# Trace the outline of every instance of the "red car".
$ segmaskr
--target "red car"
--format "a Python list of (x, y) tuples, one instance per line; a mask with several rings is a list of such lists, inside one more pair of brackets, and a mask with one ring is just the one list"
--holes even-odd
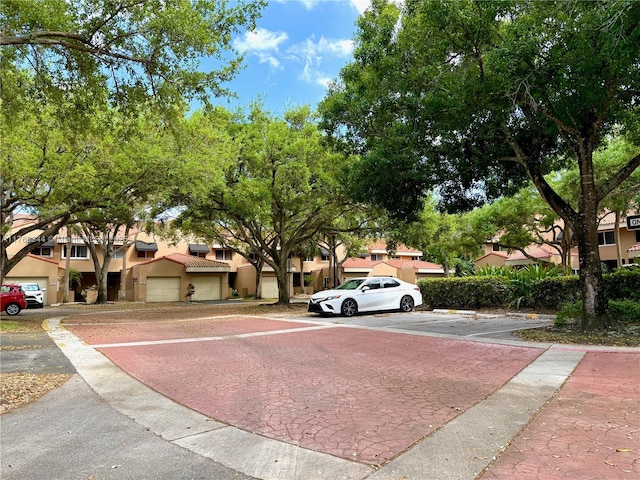
[(27, 307), (27, 303), (25, 293), (19, 285), (7, 285), (3, 284), (0, 290), (0, 310), (4, 310), (9, 315), (16, 315), (23, 309)]

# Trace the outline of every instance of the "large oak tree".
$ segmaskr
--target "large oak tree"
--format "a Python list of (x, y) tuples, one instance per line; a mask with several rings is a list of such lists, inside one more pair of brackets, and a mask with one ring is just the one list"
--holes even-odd
[[(374, 199), (399, 216), (411, 216), (417, 211), (426, 189), (438, 186), (444, 204), (453, 209), (472, 206), (511, 192), (528, 177), (548, 204), (576, 234), (580, 255), (580, 272), (583, 289), (585, 329), (605, 327), (607, 308), (598, 249), (597, 218), (603, 200), (640, 165), (640, 154), (631, 155), (621, 167), (598, 178), (593, 169), (592, 153), (614, 127), (638, 143), (640, 84), (640, 3), (631, 1), (477, 1), (407, 0), (402, 7), (376, 0), (359, 21), (354, 61), (344, 68), (320, 109), (327, 131), (343, 141), (363, 157), (354, 191)], [(580, 200), (575, 207), (553, 189), (543, 176), (558, 167), (576, 165), (580, 172)]]
[(289, 303), (289, 285), (290, 257), (325, 231), (351, 231), (359, 229), (367, 213), (355, 214), (362, 207), (347, 199), (339, 176), (349, 159), (345, 156), (334, 152), (324, 144), (324, 139), (307, 107), (294, 108), (287, 111), (283, 118), (274, 117), (255, 104), (248, 115), (234, 114), (220, 108), (194, 114), (189, 120), (192, 133), (189, 140), (195, 146), (184, 151), (185, 172), (175, 188), (172, 204), (183, 208), (175, 226), (185, 232), (216, 240), (246, 256), (254, 255), (274, 270), (278, 285), (278, 303)]

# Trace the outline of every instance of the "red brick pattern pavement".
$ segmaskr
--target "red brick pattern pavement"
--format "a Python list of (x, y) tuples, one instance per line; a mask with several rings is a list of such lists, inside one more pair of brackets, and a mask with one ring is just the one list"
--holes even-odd
[[(327, 329), (190, 343), (101, 348), (102, 352), (126, 371), (160, 393), (215, 419), (267, 437), (371, 465), (383, 464), (498, 389), (540, 354), (541, 349), (467, 342), (436, 338), (340, 327)], [(198, 320), (194, 324), (160, 322), (148, 327), (140, 325), (69, 326), (70, 330), (89, 343), (137, 342), (143, 340), (201, 336), (205, 337), (305, 327), (299, 323), (253, 318)]]
[(640, 478), (640, 354), (634, 353), (591, 352), (587, 354), (574, 373), (555, 397), (488, 471), (481, 479), (528, 480), (578, 479), (583, 480), (630, 480)]

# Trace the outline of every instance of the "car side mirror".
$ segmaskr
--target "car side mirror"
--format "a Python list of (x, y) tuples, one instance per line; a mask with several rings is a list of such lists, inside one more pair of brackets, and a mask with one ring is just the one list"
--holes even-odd
[(368, 286), (363, 286), (362, 290), (363, 292), (366, 291), (370, 290), (370, 287)]

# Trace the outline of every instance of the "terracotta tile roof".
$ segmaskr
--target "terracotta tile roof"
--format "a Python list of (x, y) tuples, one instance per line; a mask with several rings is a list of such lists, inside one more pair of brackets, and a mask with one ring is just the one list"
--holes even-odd
[(627, 250), (629, 252), (634, 251), (640, 251), (640, 243), (634, 245)]
[[(386, 240), (382, 239), (378, 239), (367, 247), (369, 253), (375, 252), (376, 253), (387, 253), (387, 244)], [(396, 247), (396, 254), (400, 255), (405, 254), (422, 254), (421, 251), (407, 246), (399, 242)]]
[[(558, 253), (550, 250), (550, 248), (543, 245), (540, 246), (536, 245), (532, 245), (525, 248), (526, 253), (531, 257), (538, 259), (548, 259)], [(520, 251), (515, 251), (508, 255), (507, 261), (525, 260), (530, 258)]]
[(342, 265), (343, 269), (347, 268), (370, 269), (376, 264), (381, 262), (379, 261), (373, 261), (368, 259), (356, 258), (351, 257), (347, 259)]
[(185, 267), (229, 267), (228, 263), (208, 259), (184, 254), (177, 253), (173, 253), (165, 256), (166, 257), (161, 257), (172, 261), (178, 263), (185, 265)]
[(60, 269), (64, 270), (65, 268), (64, 266), (59, 264), (59, 262), (52, 259), (46, 258), (36, 255), (30, 253), (26, 255), (28, 256), (27, 257), (33, 258), (38, 260), (50, 263), (55, 265)]
[(372, 270), (376, 265), (385, 264), (399, 270), (402, 269), (413, 269), (417, 271), (436, 270), (439, 272), (443, 272), (443, 266), (431, 262), (416, 260), (408, 260), (394, 259), (382, 261), (378, 260), (374, 261), (366, 259), (356, 258), (348, 258), (343, 264), (343, 269), (366, 270)]
[(487, 253), (476, 259), (475, 261), (478, 261), (487, 257), (492, 256), (497, 256), (503, 258), (508, 258), (509, 254), (507, 252), (501, 251), (493, 251), (488, 253)]

